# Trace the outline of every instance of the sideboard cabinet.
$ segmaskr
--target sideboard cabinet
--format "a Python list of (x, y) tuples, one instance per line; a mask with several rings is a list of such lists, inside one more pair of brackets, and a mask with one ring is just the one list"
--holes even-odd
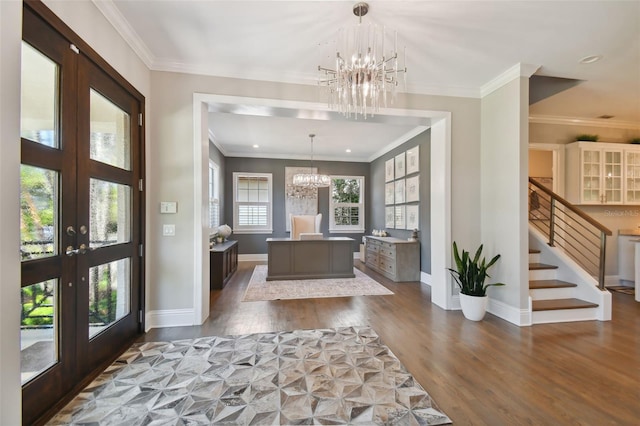
[(213, 246), (210, 250), (210, 290), (222, 289), (227, 283), (233, 274), (236, 272), (238, 264), (238, 241), (228, 241)]
[(397, 282), (414, 281), (420, 281), (420, 244), (416, 241), (409, 241), (391, 237), (381, 237), (367, 236), (365, 247), (365, 265), (380, 273), (390, 279)]

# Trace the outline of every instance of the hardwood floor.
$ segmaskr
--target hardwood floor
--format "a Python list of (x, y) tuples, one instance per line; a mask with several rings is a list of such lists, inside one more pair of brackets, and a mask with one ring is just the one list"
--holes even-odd
[(458, 425), (636, 425), (640, 424), (640, 303), (635, 302), (633, 296), (613, 292), (613, 320), (608, 322), (595, 321), (518, 327), (490, 314), (480, 323), (465, 320), (460, 311), (446, 311), (430, 303), (430, 287), (416, 283), (393, 283), (355, 261), (357, 266), (396, 294), (392, 296), (372, 296), (261, 302), (240, 302), (256, 262), (241, 262), (237, 272), (225, 289), (211, 292), (211, 316), (202, 326), (152, 329), (139, 340), (144, 341), (172, 340), (214, 335), (229, 335), (295, 329), (328, 328), (355, 325), (370, 325), (429, 393), (441, 409)]

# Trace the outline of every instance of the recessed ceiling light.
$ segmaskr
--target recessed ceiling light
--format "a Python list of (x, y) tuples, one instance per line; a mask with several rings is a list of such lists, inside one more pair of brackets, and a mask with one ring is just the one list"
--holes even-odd
[(584, 64), (589, 64), (594, 63), (602, 59), (602, 55), (590, 55), (580, 59), (579, 63)]
[(254, 143), (253, 148), (259, 148), (259, 145), (255, 144)]
[(346, 149), (347, 154), (348, 153), (351, 153), (351, 149)]

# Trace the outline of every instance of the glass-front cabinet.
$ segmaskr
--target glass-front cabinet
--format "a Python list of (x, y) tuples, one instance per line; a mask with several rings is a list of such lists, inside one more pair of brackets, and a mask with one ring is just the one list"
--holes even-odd
[[(566, 172), (566, 194), (569, 201), (575, 204), (612, 204), (617, 205), (624, 204), (628, 195), (624, 187), (629, 184), (625, 180), (628, 173), (624, 166), (625, 145), (621, 144), (586, 142), (577, 142), (566, 145), (566, 161), (567, 165)], [(640, 186), (638, 186), (637, 198), (640, 203)], [(640, 182), (640, 173), (637, 178)]]
[(625, 153), (625, 175), (626, 173), (625, 183), (624, 200), (625, 204), (640, 204), (640, 146), (638, 149), (633, 151), (628, 149)]

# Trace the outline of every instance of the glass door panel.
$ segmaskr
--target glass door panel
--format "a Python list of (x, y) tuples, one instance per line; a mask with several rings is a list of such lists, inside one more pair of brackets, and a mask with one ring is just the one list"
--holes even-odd
[(129, 186), (92, 178), (90, 181), (90, 247), (94, 248), (128, 242), (131, 240), (131, 189)]
[(20, 335), (21, 357), (21, 380), (23, 384), (32, 379), (58, 362), (58, 279), (50, 280), (26, 286), (21, 288), (21, 330)]
[(21, 169), (21, 194), (20, 199), (21, 219), (20, 223), (21, 231), (21, 257), (23, 261), (58, 255), (58, 238), (57, 233), (59, 213), (58, 209), (59, 175), (56, 171), (22, 164)]
[(58, 142), (59, 77), (59, 68), (57, 64), (27, 43), (23, 42), (22, 47), (21, 108), (21, 137), (44, 145), (57, 148)]
[(622, 203), (622, 152), (616, 151), (605, 151), (604, 155), (605, 159), (604, 168), (604, 181), (605, 185), (604, 190), (606, 203)]
[(125, 112), (99, 93), (93, 89), (90, 89), (90, 158), (113, 166), (127, 170), (131, 170), (130, 147), (131, 124), (130, 115)]
[(93, 267), (89, 271), (89, 338), (92, 338), (125, 316), (130, 313), (131, 275), (130, 259), (127, 258)]

